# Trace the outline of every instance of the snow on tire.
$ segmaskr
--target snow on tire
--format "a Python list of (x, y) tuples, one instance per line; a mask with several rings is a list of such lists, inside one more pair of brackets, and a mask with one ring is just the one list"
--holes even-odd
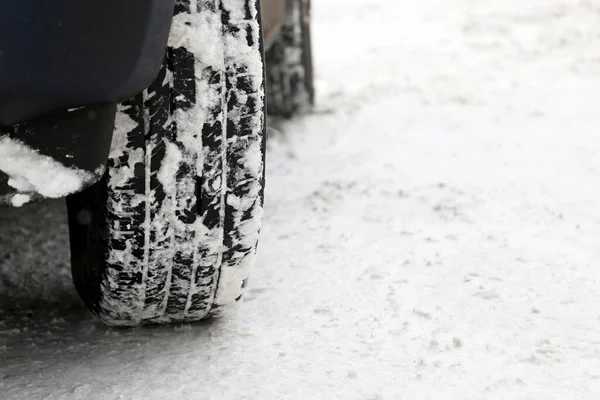
[(148, 90), (119, 106), (108, 170), (103, 180), (85, 191), (68, 198), (73, 276), (77, 291), (92, 312), (111, 325), (133, 325), (198, 320), (217, 315), (241, 298), (254, 261), (262, 212), (264, 177), (264, 104), (262, 42), (258, 16), (259, 4), (257, 0), (177, 0), (168, 49), (160, 75)]
[(266, 53), (266, 70), (268, 109), (268, 114), (289, 118), (298, 112), (306, 109), (314, 104), (314, 90), (311, 39), (310, 28), (310, 0), (289, 0), (291, 5), (287, 18), (279, 36)]

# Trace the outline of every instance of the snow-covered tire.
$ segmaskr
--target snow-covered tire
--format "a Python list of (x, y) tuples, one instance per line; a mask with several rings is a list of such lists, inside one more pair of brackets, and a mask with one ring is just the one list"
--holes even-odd
[(70, 225), (73, 279), (80, 296), (93, 313), (110, 325), (128, 326), (149, 323), (165, 323), (197, 320), (218, 315), (241, 298), (254, 261), (262, 213), (264, 178), (264, 82), (261, 33), (259, 23), (259, 2), (255, 0), (177, 0), (168, 49), (160, 75), (148, 90), (119, 106), (107, 173), (99, 183), (67, 199)]
[(266, 52), (267, 104), (269, 114), (288, 118), (299, 112), (309, 109), (314, 103), (314, 94), (313, 71), (310, 26), (310, 0), (289, 0), (292, 5), (279, 36)]

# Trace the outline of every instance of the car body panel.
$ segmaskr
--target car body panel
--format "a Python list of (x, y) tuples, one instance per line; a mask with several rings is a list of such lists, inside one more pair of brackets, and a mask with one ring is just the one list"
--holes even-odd
[(175, 0), (103, 0), (99, 1), (63, 0), (0, 0), (0, 128), (27, 121), (55, 112), (62, 112), (68, 109), (87, 105), (119, 102), (140, 92), (154, 80), (160, 68), (167, 42)]

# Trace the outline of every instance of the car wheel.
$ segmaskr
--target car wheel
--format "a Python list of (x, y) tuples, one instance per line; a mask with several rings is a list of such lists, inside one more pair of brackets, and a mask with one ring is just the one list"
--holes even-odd
[(259, 21), (259, 4), (257, 0), (232, 1), (204, 0), (196, 2), (179, 0), (176, 5), (167, 54), (160, 74), (150, 88), (119, 106), (107, 173), (99, 183), (67, 199), (71, 240), (73, 279), (78, 292), (90, 310), (108, 324), (125, 326), (198, 320), (218, 315), (241, 298), (254, 262), (263, 205), (265, 135), (262, 42)]
[(310, 28), (310, 0), (290, 0), (292, 6), (279, 36), (269, 48), (266, 54), (267, 102), (269, 114), (288, 118), (300, 111), (305, 110), (314, 104), (314, 90), (311, 39)]

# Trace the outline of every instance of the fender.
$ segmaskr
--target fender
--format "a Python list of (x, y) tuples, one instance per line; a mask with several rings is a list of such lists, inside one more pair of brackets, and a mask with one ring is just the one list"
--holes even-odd
[(26, 0), (0, 0), (0, 126), (5, 127), (51, 113), (92, 104), (115, 103), (133, 96), (149, 86), (157, 75), (165, 52), (175, 0)]
[(0, 204), (19, 205), (38, 198), (62, 197), (80, 190), (92, 184), (102, 176), (108, 156), (116, 111), (116, 104), (139, 93), (149, 86), (158, 74), (166, 48), (174, 8), (176, 0), (0, 0)]

